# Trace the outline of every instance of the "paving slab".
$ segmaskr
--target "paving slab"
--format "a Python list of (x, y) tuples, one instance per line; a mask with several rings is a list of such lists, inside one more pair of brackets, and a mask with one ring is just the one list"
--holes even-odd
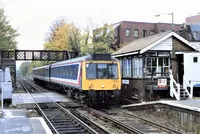
[(138, 107), (142, 106), (146, 106), (160, 104), (164, 104), (177, 107), (186, 109), (191, 110), (196, 112), (200, 112), (200, 98), (192, 98), (194, 99), (182, 100), (163, 100), (159, 101), (145, 102), (135, 104), (125, 105), (121, 107), (123, 108)]
[(26, 118), (26, 113), (27, 111), (23, 109), (24, 110), (20, 109), (17, 110), (13, 109), (4, 109), (3, 111), (4, 115), (1, 119), (0, 117), (0, 134), (52, 134), (51, 130), (49, 128), (42, 117)]
[(60, 93), (50, 92), (46, 92), (44, 93), (13, 93), (12, 96), (12, 104), (18, 104), (31, 103), (35, 103), (35, 102), (39, 103), (52, 102), (52, 101), (59, 102), (66, 102), (71, 101), (65, 96), (67, 95), (58, 94)]

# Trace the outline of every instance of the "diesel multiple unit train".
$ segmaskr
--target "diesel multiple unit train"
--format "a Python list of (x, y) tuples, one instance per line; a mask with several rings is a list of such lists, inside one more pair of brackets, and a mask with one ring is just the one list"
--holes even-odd
[(77, 100), (86, 102), (92, 105), (95, 105), (102, 102), (107, 103), (109, 99), (113, 101), (120, 96), (121, 84), (121, 76), (120, 65), (119, 61), (115, 58), (108, 54), (92, 54), (94, 55), (89, 55), (72, 59), (59, 62), (49, 65), (33, 68), (33, 78), (36, 83), (43, 85), (54, 90), (60, 91), (66, 93), (68, 97), (72, 97)]

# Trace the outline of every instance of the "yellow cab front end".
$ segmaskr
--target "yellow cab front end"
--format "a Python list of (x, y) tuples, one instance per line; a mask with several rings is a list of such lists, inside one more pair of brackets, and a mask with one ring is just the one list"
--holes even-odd
[(120, 69), (120, 65), (118, 61), (110, 61), (94, 60), (92, 61), (86, 61), (82, 63), (82, 90), (95, 91), (113, 91), (114, 93), (120, 91), (121, 89), (121, 78)]

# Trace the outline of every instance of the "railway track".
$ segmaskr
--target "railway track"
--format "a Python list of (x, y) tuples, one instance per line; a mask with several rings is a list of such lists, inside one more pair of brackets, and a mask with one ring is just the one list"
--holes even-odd
[(27, 93), (39, 93), (40, 91), (32, 85), (28, 83), (25, 79), (21, 78), (19, 78), (19, 82), (24, 89)]
[[(59, 104), (55, 102), (46, 96), (52, 102), (46, 103), (37, 103), (37, 99), (32, 96), (36, 103), (35, 104), (36, 107), (39, 112), (45, 120), (48, 125), (52, 131), (52, 132), (56, 134), (60, 134), (64, 133), (65, 134), (70, 133), (89, 134), (97, 134), (99, 133), (104, 134), (108, 134), (108, 133), (96, 124), (95, 124), (91, 121), (89, 119), (85, 119), (83, 123), (79, 118), (83, 119), (80, 113), (75, 116), (75, 115), (70, 112), (70, 110), (65, 108)], [(23, 88), (29, 93), (36, 93), (36, 92), (40, 93), (41, 91), (37, 89), (34, 85), (32, 85), (28, 82), (23, 79), (20, 79), (20, 82)], [(73, 105), (75, 105), (75, 107), (78, 107), (74, 104), (73, 103), (70, 107), (73, 108)], [(62, 103), (63, 106), (66, 103)], [(84, 122), (87, 122), (87, 124), (85, 123)]]
[(67, 110), (61, 107), (55, 103), (42, 103), (38, 104), (38, 107), (43, 116), (50, 126), (54, 133), (60, 134), (65, 133), (63, 134), (72, 133), (87, 134), (85, 133), (91, 134), (95, 134), (99, 133), (97, 132), (90, 127), (75, 116), (72, 114)]
[[(150, 133), (157, 134), (181, 134), (183, 133), (173, 129), (166, 126), (160, 125), (132, 114), (132, 113), (122, 109), (107, 110), (103, 109), (100, 111), (93, 109), (89, 108), (86, 110), (91, 116), (88, 115), (83, 112), (84, 110), (79, 106), (70, 106), (63, 103), (62, 106), (57, 103), (52, 101), (51, 103), (36, 103), (36, 105), (39, 111), (51, 129), (53, 133), (95, 133), (106, 134), (114, 132), (115, 133), (125, 133), (146, 134)], [(37, 87), (32, 86), (28, 86), (29, 82), (25, 82), (27, 83), (22, 85), (27, 88), (35, 88)], [(104, 123), (100, 125), (99, 126), (99, 122), (96, 122), (97, 118), (104, 121)], [(27, 90), (27, 92), (34, 90), (32, 89), (31, 90)], [(40, 90), (36, 91), (40, 93)], [(109, 130), (107, 129), (105, 128), (109, 128)]]
[(154, 134), (182, 134), (183, 132), (178, 131), (172, 128), (158, 124), (154, 122), (144, 119), (133, 114), (129, 112), (122, 110), (118, 110), (110, 111), (103, 110), (104, 112), (93, 109), (90, 108), (89, 113), (94, 116), (103, 120), (106, 122), (111, 122), (111, 124), (115, 124), (112, 126), (116, 126), (124, 130), (124, 132), (128, 133), (143, 134), (149, 134), (147, 133)]
[(19, 82), (22, 86), (27, 88), (26, 92), (32, 93), (47, 92), (48, 92), (48, 90), (41, 87), (32, 82), (30, 79), (26, 78), (21, 78), (20, 76), (19, 81)]

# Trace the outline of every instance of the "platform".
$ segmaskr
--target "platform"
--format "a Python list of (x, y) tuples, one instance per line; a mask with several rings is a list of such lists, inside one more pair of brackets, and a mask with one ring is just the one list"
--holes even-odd
[(42, 117), (26, 118), (26, 110), (19, 110), (9, 109), (5, 109), (3, 113), (4, 113), (4, 115), (1, 119), (0, 117), (0, 134), (52, 134), (51, 130), (49, 128)]
[(184, 109), (189, 110), (196, 112), (200, 112), (200, 98), (193, 98), (195, 99), (182, 100), (176, 101), (178, 100), (164, 100), (158, 101), (148, 102), (144, 102), (136, 104), (125, 105), (121, 107), (124, 108), (132, 108), (130, 107), (134, 108), (133, 107), (135, 108), (144, 106), (146, 107), (158, 104), (162, 104), (175, 107)]
[(52, 101), (59, 102), (66, 102), (71, 101), (64, 95), (62, 95), (58, 93), (52, 92), (47, 92), (43, 93), (13, 93), (12, 96), (12, 104), (18, 104), (31, 103), (35, 103), (35, 102), (39, 103), (52, 102)]

